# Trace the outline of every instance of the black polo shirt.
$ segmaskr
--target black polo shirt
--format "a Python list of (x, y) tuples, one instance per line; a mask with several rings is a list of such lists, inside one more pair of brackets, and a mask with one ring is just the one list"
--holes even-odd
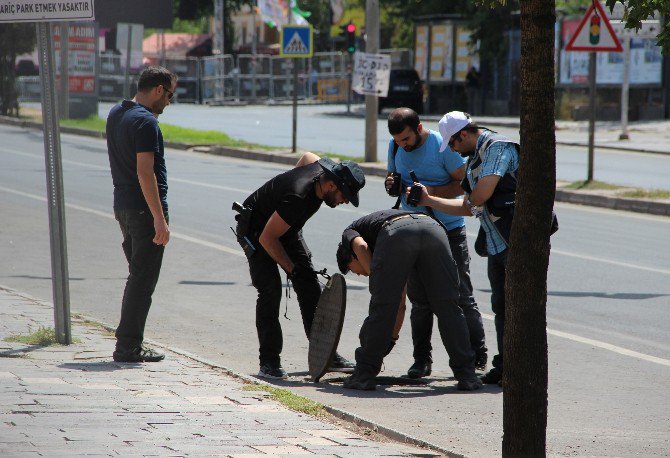
[(379, 232), (386, 221), (399, 216), (411, 214), (416, 212), (407, 211), (398, 209), (386, 209), (369, 214), (351, 223), (344, 231), (342, 237), (342, 244), (346, 247), (351, 247), (351, 243), (353, 239), (359, 236), (363, 238), (367, 244), (371, 252), (373, 252)]
[(154, 153), (154, 172), (156, 177), (161, 204), (164, 211), (168, 210), (167, 197), (167, 174), (164, 156), (163, 137), (157, 120), (149, 108), (129, 100), (125, 100), (111, 109), (107, 119), (106, 130), (108, 151), (111, 173), (114, 186), (114, 210), (129, 209), (149, 209), (142, 192), (137, 174), (137, 153)]
[(301, 167), (295, 168), (274, 177), (249, 196), (244, 202), (244, 206), (253, 208), (251, 228), (260, 232), (275, 211), (290, 227), (285, 236), (298, 234), (308, 219), (318, 211), (323, 201), (316, 196), (315, 184), (324, 169), (316, 162)]

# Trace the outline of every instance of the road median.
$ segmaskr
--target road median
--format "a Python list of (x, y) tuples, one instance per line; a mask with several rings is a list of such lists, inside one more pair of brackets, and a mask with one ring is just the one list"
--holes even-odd
[[(566, 189), (559, 183), (557, 187), (555, 201), (597, 207), (666, 216), (670, 216), (670, 199), (641, 198), (625, 197), (620, 196), (621, 190), (600, 190)], [(192, 144), (167, 140), (164, 145), (169, 148), (192, 151), (207, 154), (288, 165), (294, 165), (304, 151), (293, 153), (289, 150), (277, 149), (257, 149), (220, 145), (208, 145), (198, 142)], [(0, 116), (0, 124), (10, 125), (25, 128), (42, 129), (42, 123), (25, 119)], [(105, 133), (99, 130), (95, 130), (69, 126), (61, 126), (60, 131), (64, 133), (99, 138), (105, 138)], [(367, 175), (382, 177), (386, 176), (386, 165), (382, 163), (371, 163), (361, 162), (360, 166)]]

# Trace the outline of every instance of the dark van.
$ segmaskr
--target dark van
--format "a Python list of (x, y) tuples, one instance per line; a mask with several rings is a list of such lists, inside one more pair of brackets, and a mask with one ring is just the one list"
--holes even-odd
[(408, 107), (413, 109), (420, 114), (423, 110), (423, 83), (420, 79), (416, 70), (409, 68), (403, 69), (391, 69), (390, 76), (388, 96), (379, 98), (378, 109), (380, 113), (383, 107)]

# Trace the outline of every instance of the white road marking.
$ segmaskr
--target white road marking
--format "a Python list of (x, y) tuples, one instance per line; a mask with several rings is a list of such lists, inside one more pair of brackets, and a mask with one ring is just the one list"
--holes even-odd
[[(551, 255), (557, 254), (559, 255), (581, 259), (589, 261), (598, 262), (627, 268), (631, 268), (651, 272), (658, 273), (666, 275), (670, 275), (670, 270), (651, 267), (634, 264), (627, 262), (618, 261), (610, 259), (580, 254), (553, 248), (551, 250)], [(473, 239), (477, 237), (476, 233), (467, 232), (467, 236)]]
[[(649, 362), (670, 367), (670, 360), (665, 359), (645, 354), (597, 340), (586, 338), (573, 334), (547, 328), (547, 334), (559, 337), (606, 350), (626, 356), (635, 358)], [(204, 240), (184, 234), (171, 232), (171, 237), (217, 250), (240, 257), (245, 257), (243, 251), (220, 244)], [(114, 219), (113, 214), (74, 204), (66, 204), (66, 207), (109, 219)], [(41, 196), (0, 186), (0, 190), (5, 192), (43, 202), (47, 202), (46, 197)], [(361, 286), (368, 286), (368, 284), (349, 279), (348, 278), (347, 282), (352, 285)], [(482, 317), (493, 321), (494, 316), (490, 314), (482, 313)]]

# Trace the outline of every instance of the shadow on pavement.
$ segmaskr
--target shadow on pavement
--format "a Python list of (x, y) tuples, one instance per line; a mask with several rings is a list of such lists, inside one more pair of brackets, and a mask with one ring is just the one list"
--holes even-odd
[(69, 362), (57, 365), (57, 367), (63, 369), (73, 369), (85, 372), (108, 372), (120, 370), (124, 370), (128, 368), (134, 368), (141, 367), (142, 363), (116, 363), (112, 361), (98, 361), (94, 362)]
[[(580, 298), (589, 297), (608, 299), (633, 300), (642, 300), (670, 296), (670, 294), (660, 293), (610, 293), (590, 291), (548, 291), (547, 296)], [(491, 293), (491, 289), (477, 289), (483, 293)]]

